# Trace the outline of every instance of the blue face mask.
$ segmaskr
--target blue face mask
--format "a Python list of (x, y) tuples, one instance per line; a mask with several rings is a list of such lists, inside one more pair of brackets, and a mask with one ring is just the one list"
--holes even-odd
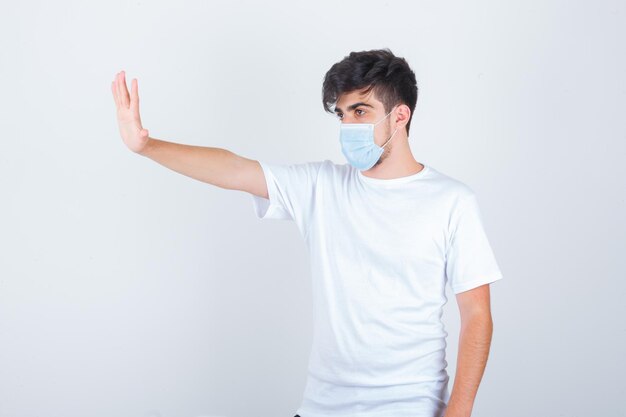
[(382, 146), (378, 146), (374, 140), (374, 127), (388, 117), (396, 106), (389, 113), (379, 121), (375, 123), (340, 123), (340, 140), (342, 148), (342, 152), (351, 165), (360, 170), (368, 170), (378, 161), (384, 150), (384, 148), (394, 136), (397, 130), (397, 127), (391, 136)]

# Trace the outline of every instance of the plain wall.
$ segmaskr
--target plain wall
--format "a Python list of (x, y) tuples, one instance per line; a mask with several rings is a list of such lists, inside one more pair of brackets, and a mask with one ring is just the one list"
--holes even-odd
[[(305, 245), (293, 222), (256, 219), (250, 195), (193, 180), (127, 150), (119, 135), (110, 85), (117, 71), (126, 70), (128, 81), (138, 77), (142, 121), (152, 137), (181, 143), (225, 148), (249, 158), (282, 164), (328, 159), (344, 164), (338, 140), (338, 119), (322, 110), (321, 89), (324, 73), (350, 52), (387, 47), (407, 60), (417, 75), (419, 97), (411, 127), (410, 143), (416, 159), (466, 183), (477, 192), (488, 235), (505, 279), (491, 286), (494, 331), (491, 352), (474, 407), (474, 417), (525, 416), (612, 417), (625, 416), (626, 286), (625, 262), (626, 236), (626, 123), (626, 7), (623, 2), (517, 1), (435, 2), (431, 1), (261, 2), (249, 1), (123, 2), (35, 1), (3, 3), (0, 15), (0, 417), (106, 417), (293, 416), (302, 398), (312, 335), (311, 277)], [(443, 314), (448, 334), (448, 372), (454, 381), (459, 325), (458, 307), (451, 291)]]

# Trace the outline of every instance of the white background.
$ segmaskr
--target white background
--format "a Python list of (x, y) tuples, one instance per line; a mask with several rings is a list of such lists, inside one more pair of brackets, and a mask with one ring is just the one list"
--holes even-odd
[[(219, 188), (186, 177), (127, 150), (118, 133), (110, 84), (117, 70), (139, 80), (142, 120), (152, 137), (182, 143), (225, 148), (249, 158), (282, 164), (327, 159), (344, 164), (338, 140), (338, 120), (322, 110), (321, 89), (324, 72), (350, 52), (387, 47), (407, 60), (417, 75), (419, 96), (409, 138), (416, 159), (468, 184), (478, 195), (488, 236), (505, 278), (491, 287), (494, 331), (491, 353), (474, 407), (473, 417), (587, 416), (626, 416), (625, 353), (626, 145), (626, 6), (618, 1), (498, 1), (448, 2), (422, 1), (262, 2), (248, 1), (126, 2), (3, 2), (0, 23), (0, 417), (104, 417), (293, 416), (301, 400), (312, 333), (309, 260), (294, 222), (257, 220), (249, 194)], [(459, 327), (456, 300), (450, 291), (444, 317), (448, 334), (450, 389), (454, 378)]]

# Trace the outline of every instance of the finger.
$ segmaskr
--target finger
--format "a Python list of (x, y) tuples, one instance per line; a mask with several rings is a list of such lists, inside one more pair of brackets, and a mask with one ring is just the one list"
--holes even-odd
[(137, 81), (138, 80), (134, 79), (131, 82), (131, 88), (130, 103), (131, 109), (137, 113), (138, 113), (138, 88)]
[(114, 92), (117, 108), (118, 106), (118, 110), (121, 106), (119, 91), (119, 88), (117, 80), (117, 75), (120, 73), (118, 73), (115, 78), (113, 82), (114, 82)]
[(138, 87), (138, 80), (135, 78), (132, 83), (132, 88), (133, 92), (131, 96), (132, 105), (133, 111), (138, 122), (141, 127), (142, 124), (140, 114), (139, 106), (140, 98), (139, 100)]
[(125, 71), (121, 71), (121, 92), (122, 90), (121, 99), (122, 103), (127, 109), (129, 106), (129, 102), (130, 100), (128, 91), (125, 78)]
[(123, 106), (122, 96), (121, 77), (121, 72), (118, 72), (116, 75), (116, 85), (117, 97), (120, 108)]
[(132, 79), (131, 84), (131, 88), (130, 101), (132, 107), (135, 103), (137, 98), (137, 86), (136, 79)]

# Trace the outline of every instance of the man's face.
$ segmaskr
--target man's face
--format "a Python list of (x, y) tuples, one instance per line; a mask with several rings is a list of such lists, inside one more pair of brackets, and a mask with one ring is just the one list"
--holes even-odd
[[(335, 105), (335, 113), (342, 123), (376, 123), (385, 117), (386, 113), (383, 104), (374, 97), (372, 89), (367, 95), (361, 94), (360, 90), (350, 92), (340, 95)], [(374, 127), (374, 141), (377, 145), (382, 146), (392, 134), (392, 124), (393, 112), (386, 119)], [(372, 168), (378, 166), (391, 152), (392, 140), (385, 147), (382, 155)]]

